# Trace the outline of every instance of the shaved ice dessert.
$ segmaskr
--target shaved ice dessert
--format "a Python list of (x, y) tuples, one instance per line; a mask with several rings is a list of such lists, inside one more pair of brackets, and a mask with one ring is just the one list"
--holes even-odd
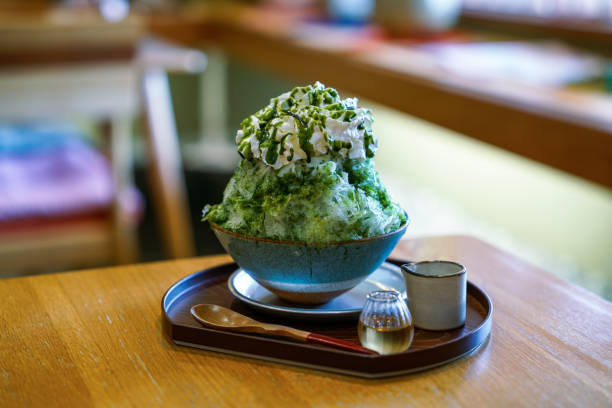
[(236, 136), (237, 149), (242, 158), (224, 192), (223, 201), (215, 205), (205, 205), (202, 218), (231, 232), (253, 237), (313, 244), (357, 240), (393, 232), (408, 222), (407, 215), (391, 198), (373, 165), (378, 144), (371, 127), (373, 119), (370, 110), (359, 106), (356, 98), (341, 99), (337, 91), (318, 82), (313, 85), (299, 87), (272, 99), (267, 106), (243, 120)]

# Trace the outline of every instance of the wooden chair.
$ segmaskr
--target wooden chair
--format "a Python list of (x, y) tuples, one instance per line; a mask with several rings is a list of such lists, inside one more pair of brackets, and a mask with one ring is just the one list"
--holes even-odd
[[(108, 43), (98, 41), (108, 32), (122, 30), (111, 26), (101, 26), (95, 36), (96, 41), (73, 40), (79, 31), (70, 26), (62, 28), (32, 25), (12, 30), (0, 27), (0, 37), (8, 31), (10, 35), (0, 39), (0, 107), (0, 120), (59, 118), (70, 119), (80, 118), (96, 122), (106, 139), (115, 191), (112, 204), (106, 213), (89, 217), (63, 218), (51, 223), (36, 223), (28, 228), (0, 235), (0, 271), (13, 270), (69, 269), (108, 263), (130, 263), (138, 260), (136, 224), (127, 204), (133, 186), (131, 124), (133, 117), (142, 114), (147, 129), (148, 163), (153, 200), (168, 257), (175, 258), (193, 256), (194, 248), (180, 155), (166, 69), (199, 70), (205, 65), (205, 58), (201, 53), (150, 43), (141, 48), (142, 39), (131, 30), (125, 30), (130, 36), (129, 41), (117, 41), (122, 50), (126, 50), (126, 44), (135, 43), (133, 53), (111, 52), (104, 58), (109, 49)], [(44, 37), (50, 29), (52, 33), (52, 49), (60, 49), (60, 58), (54, 53), (36, 53), (47, 45)], [(103, 43), (99, 54), (92, 53), (90, 47)], [(20, 47), (2, 47), (3, 42), (15, 42)], [(86, 59), (78, 50), (88, 48)]]

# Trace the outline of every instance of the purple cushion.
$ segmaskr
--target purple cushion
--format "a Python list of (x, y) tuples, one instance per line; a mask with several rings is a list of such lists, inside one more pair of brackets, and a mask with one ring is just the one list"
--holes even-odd
[[(108, 206), (112, 202), (113, 190), (111, 171), (108, 161), (102, 154), (79, 138), (69, 134), (59, 138), (57, 132), (48, 132), (48, 128), (43, 132), (36, 128), (32, 129), (21, 126), (16, 128), (0, 127), (0, 221), (4, 221), (30, 217), (53, 216), (85, 212)], [(35, 142), (40, 138), (40, 143)]]

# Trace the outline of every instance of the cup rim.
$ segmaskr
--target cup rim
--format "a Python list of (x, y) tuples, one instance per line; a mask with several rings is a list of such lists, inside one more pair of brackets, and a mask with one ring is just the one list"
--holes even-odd
[[(414, 262), (409, 262), (401, 265), (401, 270), (409, 274), (416, 276), (427, 278), (445, 278), (458, 276), (466, 273), (467, 271), (464, 265), (457, 262), (444, 260), (426, 260), (428, 261)], [(455, 265), (460, 267), (461, 269), (457, 272), (446, 274), (436, 274), (432, 275), (419, 273), (409, 268), (410, 266), (423, 264), (427, 264), (429, 263), (446, 264), (450, 264)]]
[[(395, 302), (402, 299), (400, 291), (394, 290), (377, 290), (371, 292), (366, 295), (366, 300), (371, 301), (388, 303)], [(376, 297), (383, 294), (390, 295), (387, 297)]]

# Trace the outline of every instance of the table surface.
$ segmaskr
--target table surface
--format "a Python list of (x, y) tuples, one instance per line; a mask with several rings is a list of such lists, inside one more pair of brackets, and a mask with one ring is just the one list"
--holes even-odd
[(474, 355), (426, 372), (379, 380), (366, 380), (177, 346), (170, 342), (162, 332), (160, 303), (165, 290), (184, 275), (231, 260), (225, 255), (73, 272), (0, 281), (0, 393), (3, 406), (210, 406), (219, 407), (242, 406), (450, 406), (609, 406), (612, 399), (612, 304), (587, 291), (474, 238), (459, 236), (402, 241), (393, 255), (413, 260), (440, 258), (457, 260), (467, 265), (469, 279), (488, 292), (494, 304), (492, 335), (484, 347)]

